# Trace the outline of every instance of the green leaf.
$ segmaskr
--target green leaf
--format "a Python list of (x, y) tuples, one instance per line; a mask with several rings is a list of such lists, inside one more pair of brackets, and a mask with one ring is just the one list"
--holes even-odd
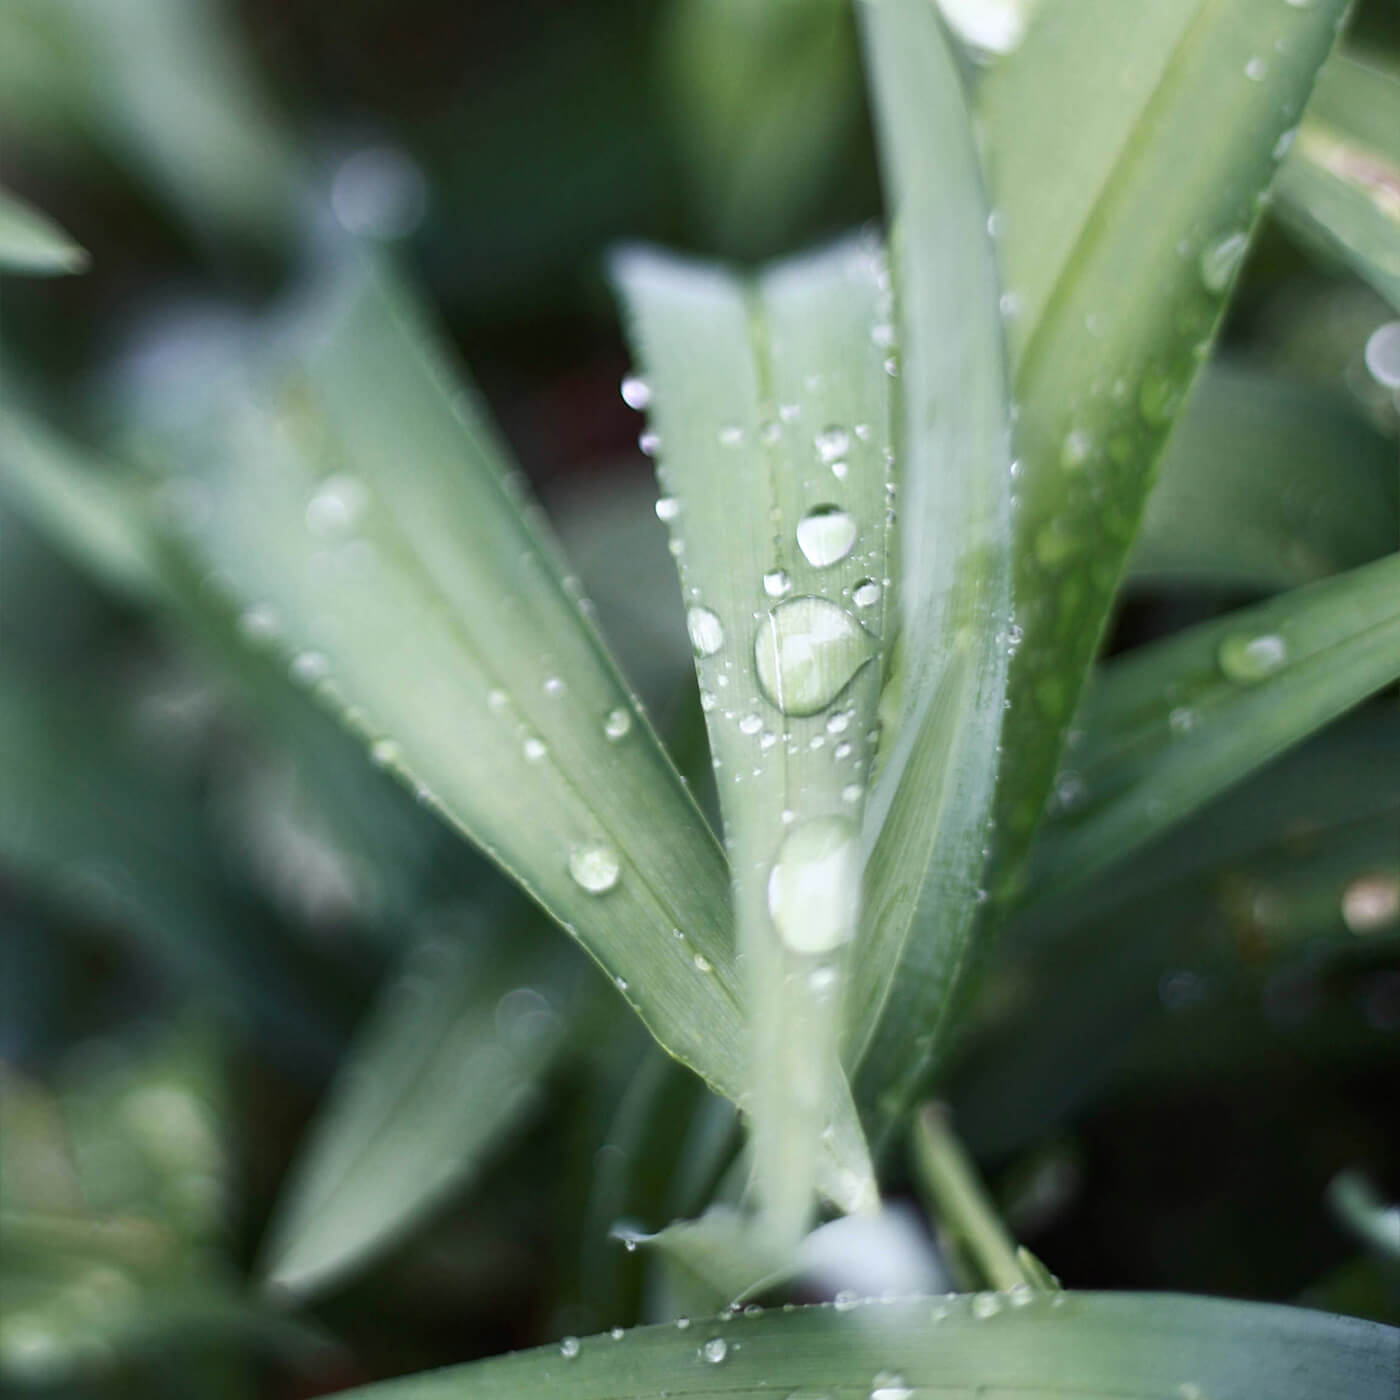
[(387, 272), (353, 262), (316, 296), (279, 356), (270, 348), (256, 382), (225, 385), (209, 422), (178, 450), (200, 470), (186, 485), (185, 540), (210, 574), (210, 585), (242, 606), (245, 628), (366, 739), (373, 757), (488, 852), (606, 969), (664, 1047), (733, 1097), (742, 1088), (743, 1040), (733, 968), (724, 858), (605, 651), (540, 519), (471, 398), (451, 389), (451, 375), (405, 293)]
[(738, 943), (748, 964), (751, 1085), (757, 1192), (778, 1249), (795, 1244), (809, 1212), (817, 1142), (829, 1119), (835, 1121), (839, 1155), (858, 1177), (839, 1193), (847, 1206), (873, 1203), (874, 1185), (837, 1058), (838, 1007), (848, 944), (858, 929), (862, 858), (859, 827), (872, 755), (882, 645), (889, 619), (888, 384), (881, 341), (883, 260), (877, 248), (858, 241), (772, 267), (749, 285), (721, 270), (634, 250), (616, 259), (616, 276), (628, 303), (659, 449), (660, 512), (671, 523), (733, 872)]
[(679, 1330), (673, 1324), (639, 1329), (616, 1341), (600, 1336), (345, 1392), (345, 1400), (529, 1400), (568, 1396), (572, 1400), (616, 1400), (642, 1394), (742, 1398), (766, 1388), (776, 1394), (862, 1396), (1004, 1394), (1035, 1400), (1091, 1395), (1107, 1400), (1264, 1396), (1272, 1400), (1317, 1400), (1325, 1395), (1358, 1400), (1391, 1400), (1400, 1353), (1400, 1331), (1374, 1323), (1286, 1307), (1162, 1294), (1023, 1293), (859, 1303), (839, 1311), (831, 1306), (737, 1317)]
[(1315, 94), (1280, 169), (1274, 188), (1279, 215), (1287, 225), (1327, 246), (1395, 307), (1400, 309), (1400, 77), (1340, 54), (1324, 67)]
[(89, 255), (51, 219), (4, 188), (0, 186), (0, 270), (43, 276), (68, 274), (85, 271), (89, 263)]
[(564, 1013), (572, 994), (553, 943), (542, 947), (513, 929), (504, 946), (491, 946), (481, 929), (445, 928), (413, 950), (396, 976), (389, 978), (376, 1011), (349, 1055), (292, 1172), (264, 1248), (266, 1281), (272, 1287), (304, 1296), (363, 1268), (458, 1190), (528, 1111), (543, 1077), (563, 1045)]
[(1012, 664), (1006, 744), (1018, 756), (1001, 786), (997, 806), (1003, 871), (1015, 865), (1042, 811), (1061, 745), (1106, 619), (1165, 441), (1210, 341), (1276, 165), (1282, 133), (1296, 123), (1346, 7), (1343, 0), (1315, 0), (1304, 8), (1274, 0), (1147, 0), (1127, 7), (1108, 0), (1045, 0), (1019, 48), (992, 67), (978, 93), (997, 216), (1017, 401), (1016, 620), (1022, 640)]
[(980, 176), (957, 68), (931, 6), (918, 0), (877, 0), (861, 10), (893, 226), (894, 276), (900, 335), (899, 497), (900, 631), (892, 690), (898, 712), (867, 818), (867, 918), (847, 1009), (848, 1062), (859, 1063), (858, 1100), (885, 1131), (906, 1104), (920, 1076), (944, 1046), (970, 945), (984, 862), (1006, 682), (1010, 601), (1009, 408), (997, 289)]
[(1205, 370), (1165, 454), (1128, 567), (1133, 580), (1274, 591), (1295, 586), (1366, 563), (1393, 550), (1400, 533), (1394, 449), (1334, 393), (1224, 361)]
[(1258, 767), (1400, 676), (1400, 553), (1371, 564), (1142, 647), (1107, 665), (1082, 710), (1083, 740), (1056, 781), (1056, 810), (1032, 856), (1030, 886), (1045, 896), (1083, 882), (1166, 830)]

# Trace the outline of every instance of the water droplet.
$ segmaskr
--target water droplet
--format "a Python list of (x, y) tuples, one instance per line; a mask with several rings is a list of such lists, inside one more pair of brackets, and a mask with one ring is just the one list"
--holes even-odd
[(1358, 935), (1368, 935), (1400, 921), (1400, 878), (1393, 874), (1372, 873), (1357, 877), (1346, 886), (1342, 898), (1342, 913), (1344, 921), (1351, 932)]
[(849, 464), (844, 460), (839, 460), (831, 463), (831, 470), (834, 477), (839, 480), (845, 480), (849, 471)]
[(256, 642), (266, 642), (275, 639), (282, 631), (280, 615), (271, 603), (258, 603), (247, 608), (239, 615), (239, 630), (246, 639)]
[(566, 687), (562, 679), (556, 676), (551, 676), (546, 678), (542, 684), (543, 691), (551, 697), (558, 698), (564, 694)]
[(630, 731), (632, 727), (632, 719), (631, 712), (625, 707), (616, 707), (609, 712), (604, 721), (604, 734), (608, 740), (615, 743), (624, 738)]
[(1254, 82), (1261, 82), (1267, 74), (1268, 68), (1266, 61), (1258, 56), (1254, 56), (1246, 63), (1244, 71), (1247, 78)]
[(750, 713), (741, 718), (738, 725), (741, 733), (751, 736), (758, 733), (763, 725), (762, 717), (756, 713)]
[(767, 596), (775, 598), (783, 597), (790, 591), (791, 585), (790, 577), (785, 570), (775, 569), (764, 574), (762, 580), (763, 590)]
[(724, 636), (723, 627), (717, 615), (708, 608), (697, 605), (687, 610), (687, 627), (693, 650), (697, 656), (705, 657), (713, 655), (723, 646)]
[(365, 487), (357, 478), (344, 474), (334, 474), (323, 481), (310, 499), (305, 511), (305, 523), (310, 533), (323, 537), (346, 533), (354, 528), (363, 514), (368, 502), (368, 494)]
[(844, 456), (850, 448), (850, 436), (847, 430), (839, 425), (829, 425), (815, 434), (814, 445), (822, 461), (829, 464)]
[(699, 697), (702, 710), (707, 713), (715, 709), (717, 702), (715, 695), (710, 691), (701, 689)]
[(862, 864), (862, 853), (857, 828), (843, 817), (814, 818), (791, 829), (783, 840), (769, 875), (767, 891), (769, 913), (782, 941), (796, 953), (825, 954), (849, 941), (854, 935), (859, 914)]
[(718, 434), (718, 441), (722, 446), (730, 448), (737, 447), (742, 443), (744, 434), (742, 428), (735, 424), (729, 424), (721, 427)]
[(842, 733), (848, 728), (851, 717), (850, 713), (846, 711), (838, 711), (830, 716), (825, 725), (827, 733), (834, 735)]
[(971, 1304), (971, 1310), (976, 1318), (985, 1320), (997, 1315), (1002, 1310), (1002, 1301), (1000, 1295), (994, 1292), (981, 1292), (974, 1295)]
[(1285, 130), (1281, 133), (1272, 150), (1272, 158), (1277, 161), (1283, 158), (1293, 146), (1297, 133), (1297, 127), (1292, 127)]
[(291, 673), (294, 679), (303, 684), (313, 684), (325, 678), (329, 671), (329, 661), (323, 653), (312, 650), (298, 652), (291, 664)]
[(864, 789), (862, 785), (857, 783), (851, 783), (842, 788), (841, 799), (848, 804), (857, 804), (864, 795)]
[(616, 1342), (623, 1340), (625, 1334), (624, 1329), (619, 1326), (615, 1326), (610, 1329), (609, 1333), (610, 1339)]
[(716, 1336), (706, 1340), (700, 1350), (703, 1361), (712, 1364), (719, 1364), (725, 1360), (729, 1350), (727, 1342), (721, 1337)]
[(508, 696), (505, 690), (498, 688), (493, 688), (488, 693), (486, 698), (489, 709), (494, 713), (502, 713), (508, 706)]
[(1253, 636), (1235, 635), (1228, 637), (1220, 644), (1217, 654), (1218, 665), (1226, 678), (1237, 683), (1248, 684), (1259, 682), (1281, 669), (1288, 659), (1287, 645), (1281, 636), (1271, 633)]
[(559, 1343), (560, 1354), (567, 1360), (572, 1360), (580, 1354), (581, 1346), (579, 1338), (575, 1336), (565, 1336)]
[(1248, 247), (1247, 233), (1236, 231), (1210, 244), (1202, 251), (1199, 266), (1202, 282), (1208, 292), (1218, 295), (1224, 292), (1237, 271), (1243, 260)]
[(568, 863), (571, 876), (582, 889), (594, 894), (605, 893), (617, 885), (620, 874), (620, 866), (617, 854), (611, 847), (601, 843), (591, 843), (574, 848), (570, 853)]
[[(836, 1293), (833, 1302), (837, 1312), (849, 1312), (858, 1306), (860, 1300), (859, 1295), (854, 1289), (841, 1289)], [(816, 978), (819, 973), (830, 973), (831, 969), (826, 967), (813, 970), (812, 979)]]
[(655, 504), (655, 512), (659, 520), (669, 523), (678, 516), (680, 509), (679, 501), (675, 498), (668, 496), (659, 497)]
[(897, 1372), (881, 1371), (876, 1375), (870, 1395), (870, 1400), (912, 1400), (914, 1392), (905, 1382), (904, 1377)]
[(390, 738), (378, 738), (372, 744), (370, 750), (371, 759), (378, 766), (384, 767), (397, 763), (401, 757), (401, 749), (398, 743)]
[(691, 1325), (689, 1317), (680, 1314), (675, 1320), (675, 1325), (678, 1330), (687, 1330)]
[(1367, 340), (1364, 355), (1365, 366), (1373, 379), (1384, 388), (1400, 391), (1400, 319), (1385, 324), (1376, 329)]
[(659, 434), (653, 430), (646, 430), (639, 435), (638, 446), (641, 452), (648, 457), (655, 457), (661, 448), (661, 439)]
[(1179, 388), (1172, 376), (1160, 370), (1149, 370), (1144, 377), (1139, 391), (1138, 402), (1139, 410), (1149, 426), (1162, 427), (1171, 420), (1179, 404), (1180, 396)]
[(1075, 429), (1067, 434), (1062, 444), (1060, 456), (1061, 466), (1067, 470), (1077, 470), (1087, 462), (1092, 453), (1092, 440), (1083, 430)]
[(703, 973), (710, 973), (713, 969), (712, 965), (708, 959), (699, 953), (695, 953), (693, 957), (693, 963), (697, 970)]
[(544, 742), (534, 735), (525, 739), (522, 746), (523, 755), (527, 762), (538, 763), (546, 757), (548, 750)]
[(759, 429), (759, 439), (765, 446), (774, 446), (780, 441), (782, 434), (782, 425), (775, 419), (769, 419), (761, 423)]
[(1169, 727), (1172, 733), (1178, 735), (1184, 735), (1190, 732), (1195, 728), (1198, 718), (1196, 712), (1188, 707), (1176, 707), (1169, 712), (1168, 719)]
[(621, 396), (628, 407), (639, 412), (645, 410), (650, 404), (652, 396), (650, 386), (643, 378), (630, 374), (622, 380), (620, 388)]
[(760, 625), (755, 642), (755, 662), (760, 685), (765, 695), (787, 715), (815, 715), (836, 699), (874, 654), (874, 639), (845, 610), (827, 600), (809, 595), (787, 600), (773, 609)]
[(858, 607), (867, 608), (873, 606), (879, 602), (882, 592), (881, 584), (872, 579), (866, 578), (856, 584), (852, 594), (853, 600)]
[(836, 505), (825, 504), (812, 508), (796, 527), (797, 543), (804, 557), (816, 568), (826, 568), (838, 562), (849, 554), (855, 542), (857, 531), (855, 522), (849, 514)]

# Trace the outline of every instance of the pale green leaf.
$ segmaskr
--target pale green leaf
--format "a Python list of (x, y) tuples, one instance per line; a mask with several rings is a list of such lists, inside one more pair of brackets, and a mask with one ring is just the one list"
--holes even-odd
[(387, 272), (355, 261), (308, 297), (308, 308), (247, 378), (221, 385), (208, 420), (177, 449), (198, 473), (169, 487), (188, 546), (210, 572), (210, 586), (242, 607), (244, 628), (368, 741), (372, 756), (489, 853), (603, 965), (665, 1048), (732, 1096), (742, 1087), (743, 1037), (734, 980), (724, 858), (601, 643), (542, 523), (471, 398), (461, 393), (404, 291)]
[(1135, 650), (1107, 665), (1088, 695), (1081, 717), (1083, 741), (1069, 751), (1056, 785), (1054, 813), (1032, 855), (1030, 885), (1043, 895), (1081, 883), (1161, 833), (1273, 757), (1400, 676), (1400, 554), (1392, 556)]
[(991, 69), (978, 94), (998, 224), (1017, 404), (1016, 619), (1022, 640), (1012, 664), (1006, 745), (1018, 755), (999, 791), (997, 810), (1004, 862), (1013, 865), (1040, 816), (1063, 738), (1107, 616), (1165, 440), (1213, 335), (1279, 157), (1283, 133), (1297, 123), (1345, 8), (1344, 0), (1316, 0), (1304, 7), (1273, 0), (1044, 0), (1020, 46)]
[(616, 1341), (600, 1336), (345, 1392), (346, 1400), (544, 1400), (614, 1400), (650, 1394), (730, 1400), (765, 1392), (788, 1396), (893, 1397), (1016, 1396), (1018, 1400), (1065, 1400), (1092, 1395), (1098, 1400), (1230, 1400), (1244, 1396), (1284, 1400), (1391, 1400), (1400, 1354), (1400, 1331), (1379, 1324), (1280, 1306), (1160, 1294), (1031, 1293), (978, 1294), (742, 1315), (680, 1329), (672, 1324), (638, 1329)]
[(0, 272), (13, 272), (42, 276), (69, 274), (84, 271), (90, 262), (87, 252), (77, 244), (50, 218), (6, 189), (0, 186)]
[(997, 291), (982, 186), (958, 72), (933, 8), (921, 0), (869, 0), (861, 10), (893, 224), (894, 277), (899, 325), (899, 640), (893, 685), (898, 711), (868, 816), (867, 920), (846, 1016), (849, 1062), (859, 1063), (858, 1098), (865, 1112), (878, 1106), (878, 1129), (889, 1128), (927, 1066), (943, 1049), (958, 986), (967, 964), (984, 862), (1006, 682), (1010, 601), (1009, 408)]
[(412, 951), (398, 973), (387, 981), (377, 1009), (347, 1058), (292, 1173), (264, 1248), (264, 1273), (269, 1286), (303, 1296), (361, 1270), (466, 1183), (529, 1110), (544, 1075), (561, 1049), (573, 979), (553, 948), (512, 929), (508, 942), (492, 941), (481, 928), (445, 927)]
[(1339, 55), (1324, 67), (1313, 99), (1284, 160), (1274, 187), (1278, 211), (1284, 222), (1338, 254), (1390, 304), (1400, 309), (1400, 78), (1364, 62)]
[(747, 961), (757, 1191), (777, 1238), (793, 1244), (807, 1215), (818, 1137), (832, 1117), (846, 1168), (865, 1179), (840, 1192), (844, 1204), (874, 1196), (873, 1184), (836, 1056), (837, 1009), (848, 943), (858, 931), (862, 858), (859, 827), (872, 755), (882, 642), (888, 623), (889, 453), (881, 253), (858, 241), (773, 267), (749, 284), (723, 271), (636, 250), (617, 259), (616, 273), (631, 313), (639, 363), (647, 377), (664, 516), (669, 517), (704, 705), (732, 869), (739, 945)]
[(1393, 550), (1400, 533), (1394, 449), (1337, 395), (1308, 384), (1266, 374), (1243, 365), (1224, 362), (1205, 370), (1164, 456), (1128, 566), (1133, 580), (1272, 590), (1289, 588), (1365, 563)]

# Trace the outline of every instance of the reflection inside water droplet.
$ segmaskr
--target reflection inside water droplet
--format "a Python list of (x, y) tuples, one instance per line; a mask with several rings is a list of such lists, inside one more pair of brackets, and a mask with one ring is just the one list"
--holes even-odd
[(569, 854), (569, 871), (575, 882), (583, 889), (590, 893), (604, 893), (614, 888), (618, 882), (620, 874), (620, 864), (616, 852), (604, 843), (590, 843), (576, 848)]
[(615, 742), (619, 741), (629, 733), (632, 727), (632, 719), (630, 711), (624, 707), (617, 707), (609, 712), (604, 722), (604, 735), (610, 741)]
[(799, 548), (809, 563), (817, 568), (829, 567), (847, 556), (855, 544), (857, 532), (856, 522), (848, 513), (834, 504), (825, 504), (814, 507), (796, 526), (796, 537)]
[(874, 639), (849, 613), (834, 603), (816, 596), (801, 596), (777, 605), (761, 623), (755, 642), (755, 665), (763, 694), (787, 715), (817, 714), (840, 695), (875, 652)]
[(794, 827), (785, 837), (770, 872), (767, 890), (769, 912), (781, 940), (794, 951), (806, 954), (826, 954), (853, 938), (859, 916), (861, 877), (863, 861), (858, 832), (853, 823), (841, 817), (815, 818)]

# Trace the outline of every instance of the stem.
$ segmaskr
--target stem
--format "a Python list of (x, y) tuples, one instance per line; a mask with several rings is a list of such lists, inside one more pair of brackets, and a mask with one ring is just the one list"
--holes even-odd
[(917, 1170), (932, 1211), (939, 1223), (961, 1241), (992, 1287), (1005, 1290), (1028, 1281), (1018, 1257), (1017, 1247), (1002, 1221), (974, 1165), (953, 1130), (949, 1112), (943, 1104), (930, 1103), (919, 1112), (915, 1128), (914, 1145)]

